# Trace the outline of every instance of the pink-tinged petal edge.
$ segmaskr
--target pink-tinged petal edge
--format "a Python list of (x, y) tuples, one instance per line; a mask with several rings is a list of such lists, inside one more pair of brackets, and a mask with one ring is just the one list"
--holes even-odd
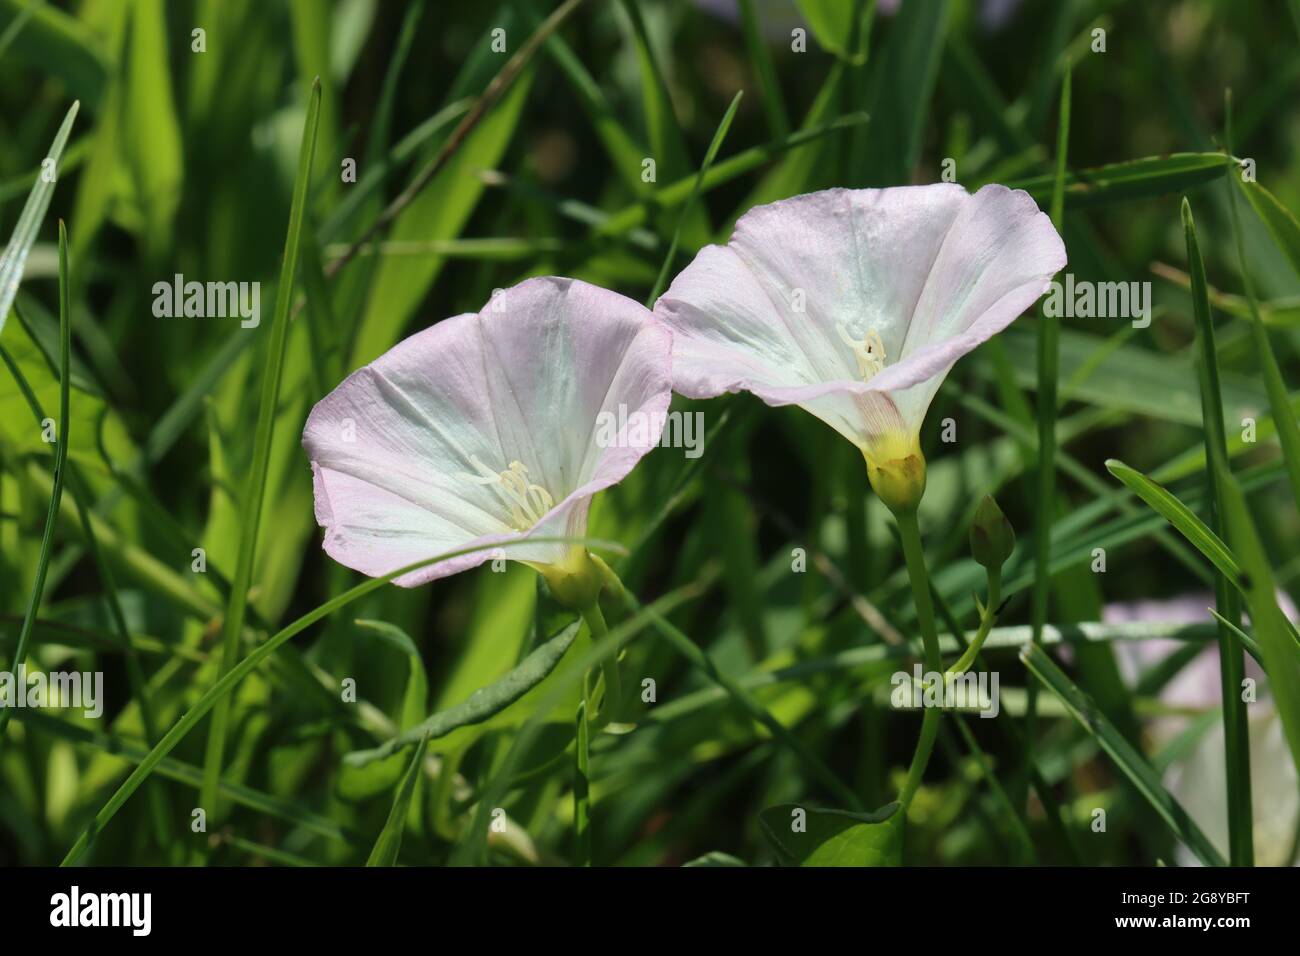
[[(539, 432), (553, 437), (557, 428), (589, 430), (586, 453), (595, 457), (588, 479), (570, 492), (527, 531), (476, 535), (452, 546), (429, 549), (427, 558), (450, 550), (477, 549), (413, 571), (394, 579), (402, 587), (413, 587), (478, 566), (496, 557), (494, 547), (533, 538), (584, 535), (588, 508), (593, 495), (620, 482), (644, 455), (657, 446), (671, 399), (671, 332), (640, 304), (615, 293), (577, 280), (545, 277), (528, 280), (500, 294), (509, 314), (532, 306), (541, 311), (565, 309), (558, 320), (576, 334), (573, 342), (583, 345), (583, 323), (617, 321), (629, 324), (627, 345), (608, 381), (594, 384), (605, 393), (601, 411), (616, 411), (621, 396), (613, 391), (623, 374), (634, 377), (630, 386), (645, 397), (627, 412), (648, 416), (649, 428), (642, 443), (623, 430), (612, 448), (600, 448), (595, 444), (596, 422), (546, 422)], [(531, 343), (510, 341), (537, 331), (512, 315), (497, 317), (490, 304), (483, 312), (449, 318), (402, 341), (378, 359), (355, 372), (314, 407), (304, 430), (304, 444), (311, 459), (316, 519), (325, 530), (323, 549), (338, 563), (371, 576), (381, 576), (421, 559), (427, 552), (412, 553), (407, 546), (400, 560), (369, 543), (350, 539), (340, 505), (330, 493), (317, 453), (329, 442), (314, 426), (332, 400), (353, 390), (366, 390), (365, 398), (374, 399), (370, 371), (419, 350), (438, 352), (442, 343), (475, 332), (482, 343), (481, 329), (472, 330), (473, 324), (513, 321), (493, 329), (500, 342), (530, 347)], [(538, 561), (557, 555), (564, 546), (540, 543), (534, 547), (511, 547), (499, 553), (508, 559)], [(363, 493), (374, 498), (398, 498), (387, 489), (368, 484)], [(569, 366), (577, 375), (590, 374), (597, 363), (576, 361)], [(366, 482), (334, 471), (334, 481), (357, 485)], [(543, 415), (554, 408), (533, 409)], [(468, 397), (469, 405), (482, 398)]]
[[(887, 405), (886, 415), (893, 412), (889, 395), (917, 386), (945, 373), (956, 361), (1005, 328), (1047, 291), (1054, 275), (1067, 264), (1064, 245), (1047, 215), (1041, 211), (1028, 193), (992, 183), (965, 197), (967, 205), (954, 220), (954, 226), (973, 202), (1012, 202), (1012, 215), (1019, 220), (1010, 238), (1024, 242), (1028, 236), (1040, 245), (1034, 280), (1020, 282), (971, 317), (963, 329), (917, 348), (867, 381), (844, 378), (788, 385), (759, 380), (745, 368), (744, 344), (712, 340), (691, 342), (674, 316), (684, 303), (675, 299), (675, 286), (708, 255), (729, 247), (706, 247), (655, 306), (655, 313), (675, 331), (674, 389), (683, 395), (698, 399), (711, 398), (726, 393), (749, 391), (771, 406), (806, 405), (834, 395), (874, 396), (877, 415)], [(847, 197), (854, 191), (837, 189), (762, 206), (764, 224), (772, 224), (778, 213), (813, 196), (837, 194)], [(696, 346), (701, 354), (727, 355), (731, 368), (723, 368), (724, 363), (683, 362), (680, 352)], [(859, 191), (876, 194), (901, 190), (937, 190), (933, 185)], [(913, 320), (934, 277), (932, 270), (913, 309)], [(930, 269), (941, 268), (947, 250), (947, 237)], [(754, 209), (737, 221), (736, 234), (742, 234)], [(765, 225), (778, 249), (783, 238), (779, 231)], [(773, 307), (771, 322), (785, 322)], [(756, 241), (752, 225), (745, 241)], [(982, 250), (972, 250), (965, 257), (978, 256)]]

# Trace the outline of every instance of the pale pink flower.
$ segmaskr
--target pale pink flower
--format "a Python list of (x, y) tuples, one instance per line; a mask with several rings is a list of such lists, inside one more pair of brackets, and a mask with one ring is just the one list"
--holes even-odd
[(676, 390), (695, 399), (748, 390), (770, 405), (797, 404), (830, 425), (863, 450), (874, 485), (873, 466), (920, 458), (918, 437), (923, 418), (941, 382), (956, 361), (1001, 330), (1034, 303), (1066, 261), (1065, 248), (1054, 227), (1027, 193), (989, 184), (972, 195), (956, 183), (860, 190), (831, 189), (757, 207), (742, 216), (726, 246), (707, 246), (675, 280), (654, 310), (674, 331), (674, 380)]
[[(482, 549), (398, 577), (397, 584), (413, 586), (482, 564), (494, 557), (493, 546), (518, 539), (584, 536), (592, 495), (619, 482), (659, 440), (671, 394), (671, 336), (643, 306), (623, 296), (576, 280), (538, 277), (496, 294), (482, 312), (447, 319), (411, 337), (349, 377), (313, 408), (302, 437), (313, 467), (316, 517), (325, 530), (324, 548), (338, 563), (375, 577), (440, 553), (472, 546)], [(498, 555), (545, 570), (565, 566), (576, 552), (570, 544), (541, 542), (502, 549)], [(616, 434), (599, 424), (612, 420), (624, 422)]]

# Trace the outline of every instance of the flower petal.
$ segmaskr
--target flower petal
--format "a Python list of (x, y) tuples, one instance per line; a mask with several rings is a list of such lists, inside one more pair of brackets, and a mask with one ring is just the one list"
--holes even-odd
[[(955, 360), (1010, 322), (1043, 292), (1052, 274), (1064, 264), (1064, 248), (1049, 221), (1026, 194), (991, 185), (972, 196), (955, 183), (876, 190), (827, 190), (755, 208), (741, 218), (728, 245), (706, 247), (656, 304), (656, 313), (673, 328), (675, 388), (691, 397), (709, 397), (730, 391), (749, 390), (771, 405), (799, 404), (864, 448), (880, 435), (903, 428), (915, 432), (943, 375)], [(869, 332), (879, 335), (887, 367), (864, 382), (850, 341), (861, 341)]]
[[(538, 278), (498, 293), (481, 313), (453, 317), (411, 337), (348, 378), (314, 407), (303, 434), (314, 469), (317, 521), (326, 529), (325, 550), (340, 563), (373, 576), (442, 552), (530, 537), (584, 534), (590, 496), (620, 480), (657, 441), (670, 398), (671, 335), (639, 303), (573, 279)], [(546, 512), (523, 534), (513, 527), (510, 501), (494, 478), (515, 462), (522, 463), (524, 480), (547, 494), (531, 498), (532, 509)], [(603, 447), (597, 440), (601, 412), (617, 415), (619, 408), (648, 417), (652, 427)], [(494, 555), (487, 549), (439, 563), (397, 579), (409, 587), (483, 563)], [(559, 558), (564, 545), (540, 543), (506, 549), (504, 557), (543, 563)]]

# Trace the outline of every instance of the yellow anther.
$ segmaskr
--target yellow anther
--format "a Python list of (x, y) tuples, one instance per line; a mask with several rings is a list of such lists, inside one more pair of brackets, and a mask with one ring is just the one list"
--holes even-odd
[(512, 461), (508, 469), (494, 473), (475, 456), (471, 456), (470, 461), (480, 474), (476, 475), (461, 473), (458, 477), (476, 484), (491, 485), (509, 510), (510, 524), (515, 530), (524, 531), (536, 524), (554, 505), (554, 498), (544, 487), (528, 481), (528, 468), (519, 461)]
[(836, 327), (841, 339), (853, 352), (858, 364), (859, 375), (865, 382), (885, 368), (886, 358), (884, 344), (878, 332), (871, 330), (860, 340), (852, 337), (844, 323), (838, 323)]

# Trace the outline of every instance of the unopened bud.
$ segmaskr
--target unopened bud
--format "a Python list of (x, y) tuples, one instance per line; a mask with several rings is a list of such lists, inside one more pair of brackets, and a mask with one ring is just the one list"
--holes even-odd
[(993, 498), (986, 494), (979, 504), (972, 520), (969, 533), (972, 556), (977, 563), (988, 569), (1000, 569), (1014, 549), (1015, 537), (1013, 528)]

